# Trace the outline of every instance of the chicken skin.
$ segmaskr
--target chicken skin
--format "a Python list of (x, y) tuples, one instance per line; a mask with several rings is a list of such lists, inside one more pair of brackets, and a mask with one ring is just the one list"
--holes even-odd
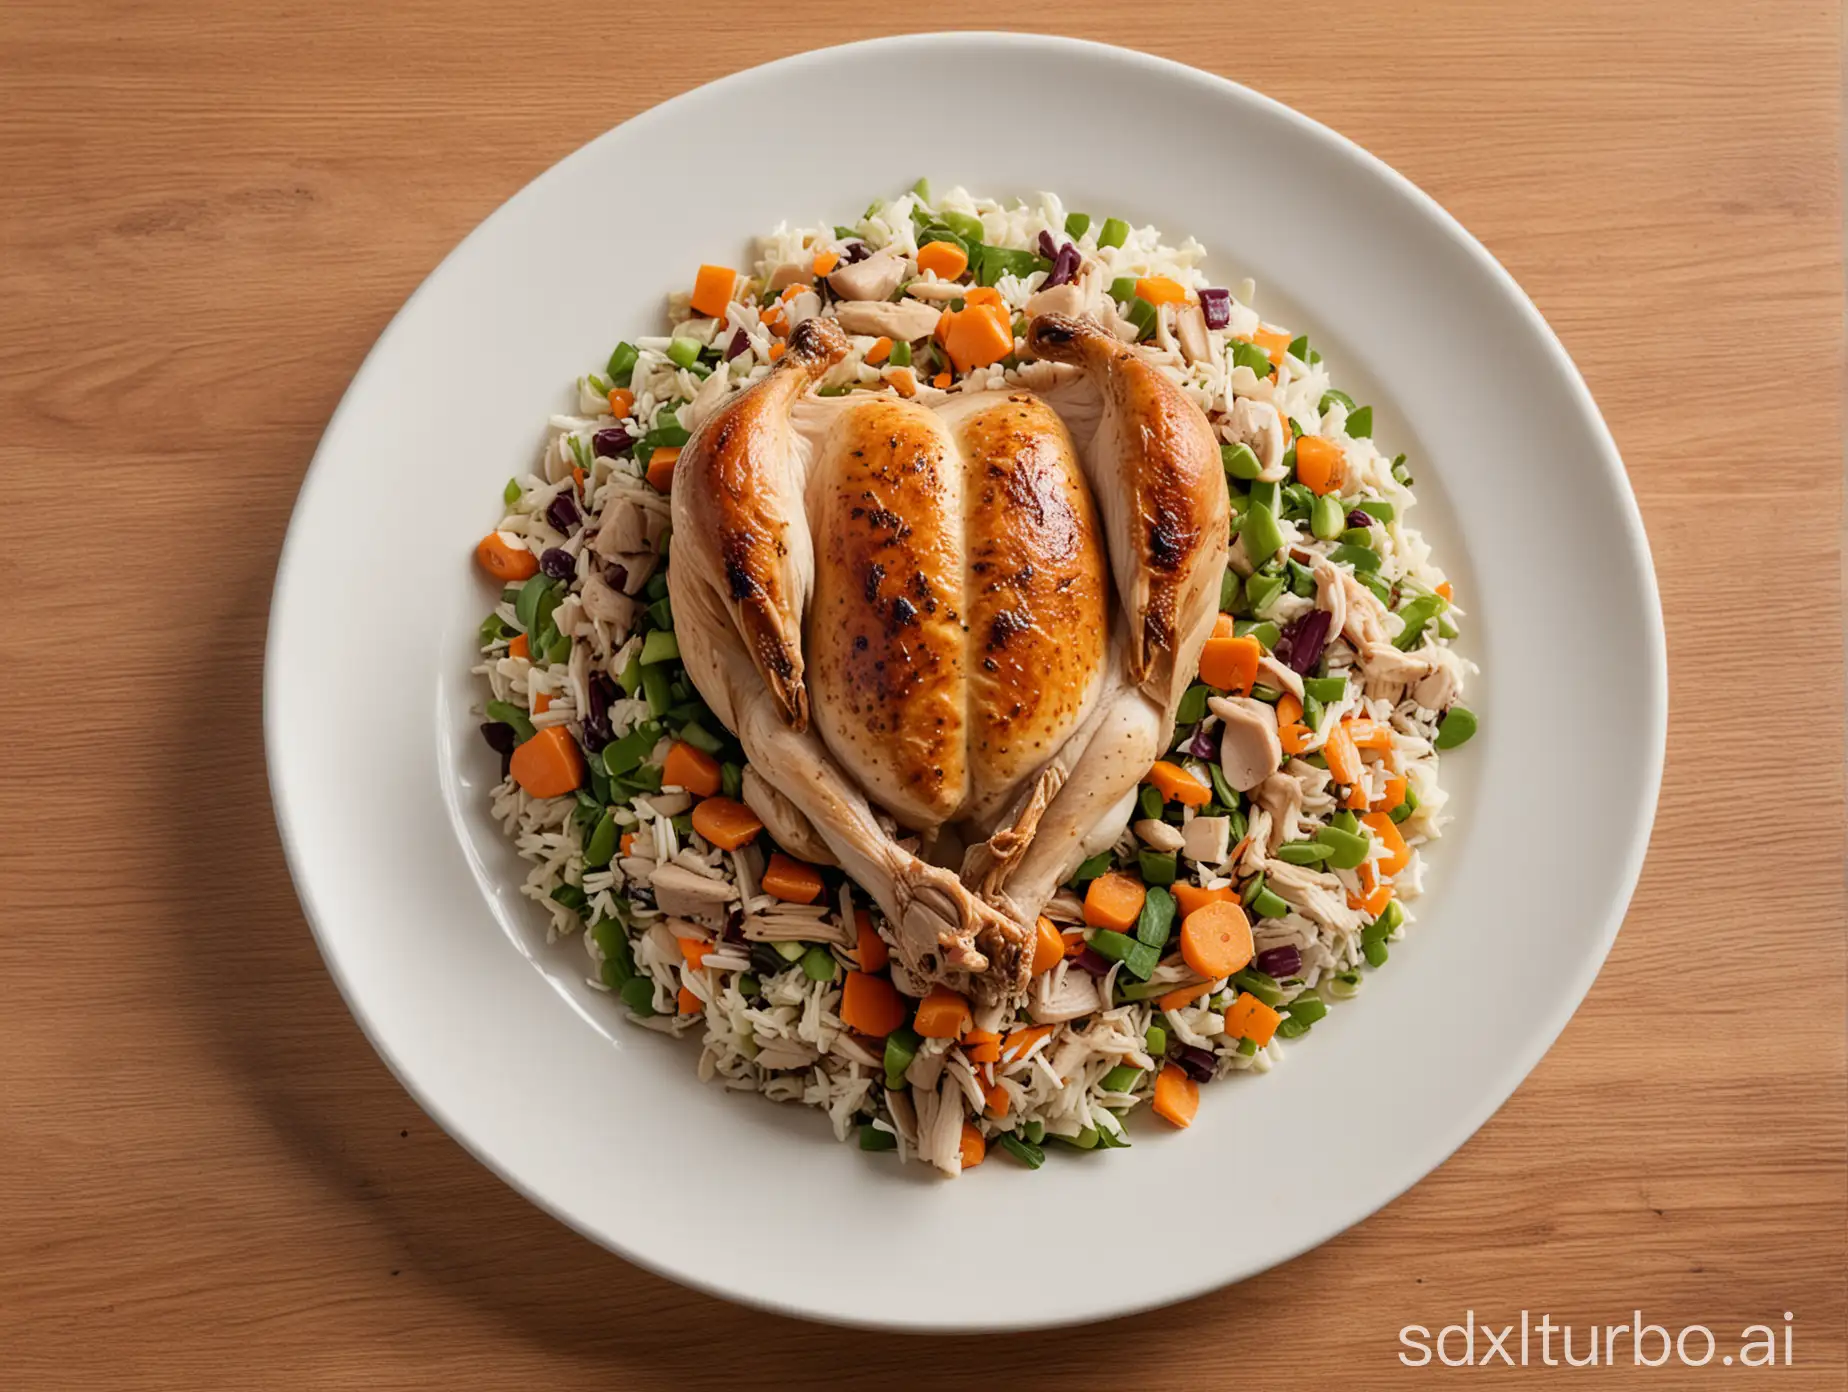
[(670, 585), (682, 655), (704, 699), (739, 739), (787, 835), (821, 848), (882, 905), (913, 983), (943, 982), (987, 1004), (1013, 1005), (1026, 990), (1034, 916), (1089, 849), (1120, 834), (1138, 783), (1171, 737), (1175, 707), (1212, 625), (1229, 532), (1225, 485), (1206, 418), (1154, 365), (1089, 321), (1046, 315), (1031, 325), (1034, 352), (1081, 369), (1071, 411), (1024, 390), (955, 393), (931, 405), (884, 394), (815, 400), (809, 391), (847, 351), (841, 328), (826, 318), (800, 324), (776, 370), (712, 415), (684, 449), (675, 469)]

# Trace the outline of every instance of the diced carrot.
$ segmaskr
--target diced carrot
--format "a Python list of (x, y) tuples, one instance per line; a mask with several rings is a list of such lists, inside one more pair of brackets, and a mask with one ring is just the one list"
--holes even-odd
[(530, 659), (530, 645), (528, 635), (524, 633), (519, 633), (510, 641), (508, 651), (510, 656), (526, 659)]
[(1230, 638), (1235, 636), (1235, 624), (1231, 614), (1222, 613), (1216, 614), (1210, 638)]
[(778, 851), (773, 853), (760, 881), (763, 891), (786, 902), (806, 904), (813, 903), (822, 893), (824, 886), (819, 870), (813, 866)]
[(1361, 893), (1349, 892), (1346, 897), (1350, 908), (1363, 909), (1372, 917), (1378, 917), (1393, 898), (1393, 886), (1375, 868), (1377, 862), (1368, 861), (1359, 866), (1358, 877), (1361, 882)]
[(708, 795), (694, 806), (691, 816), (693, 829), (713, 845), (726, 850), (736, 850), (750, 843), (763, 829), (763, 824), (746, 804), (728, 797)]
[(628, 417), (632, 411), (635, 399), (633, 391), (627, 388), (614, 387), (607, 393), (611, 414), (619, 419)]
[(1281, 366), (1288, 345), (1292, 340), (1291, 335), (1284, 331), (1260, 328), (1252, 337), (1252, 342), (1266, 351), (1274, 368)]
[(914, 397), (918, 389), (918, 380), (914, 371), (908, 366), (886, 368), (884, 375), (901, 397)]
[(1259, 664), (1263, 653), (1261, 645), (1255, 637), (1248, 635), (1242, 637), (1216, 636), (1209, 638), (1202, 651), (1199, 674), (1202, 681), (1214, 687), (1240, 695), (1248, 695), (1255, 683)]
[(1209, 979), (1229, 977), (1250, 963), (1253, 953), (1253, 941), (1248, 918), (1239, 903), (1229, 900), (1206, 905), (1187, 916), (1182, 922), (1180, 942), (1183, 959), (1192, 970)]
[(1151, 1105), (1154, 1113), (1178, 1128), (1189, 1127), (1199, 1107), (1199, 1085), (1176, 1065), (1169, 1063), (1164, 1065), (1155, 1083)]
[(693, 1015), (701, 1013), (703, 1009), (703, 1005), (698, 996), (688, 987), (682, 985), (678, 992), (677, 999), (678, 1013), (682, 1015)]
[(1250, 1039), (1260, 1048), (1268, 1044), (1282, 1018), (1281, 1014), (1249, 992), (1242, 992), (1227, 1010), (1224, 1017), (1225, 1032), (1233, 1037)]
[(478, 543), (476, 554), (480, 565), (497, 579), (506, 582), (525, 580), (538, 572), (538, 561), (527, 548), (510, 544), (497, 532), (491, 532)]
[(1063, 955), (1067, 960), (1080, 956), (1088, 944), (1082, 930), (1073, 929), (1062, 932)]
[(889, 337), (881, 336), (875, 340), (864, 356), (864, 361), (871, 365), (877, 365), (886, 361), (890, 355), (893, 344)]
[(1188, 883), (1178, 882), (1170, 887), (1170, 892), (1176, 903), (1177, 909), (1183, 920), (1188, 915), (1210, 903), (1231, 902), (1237, 897), (1232, 886), (1223, 886), (1216, 889), (1205, 889)]
[(950, 372), (944, 371), (936, 374), (932, 380), (933, 386), (941, 390), (947, 390), (951, 385), (954, 379)]
[(676, 941), (686, 963), (696, 970), (702, 968), (705, 958), (714, 950), (710, 940), (693, 937), (677, 937)]
[(1001, 1051), (1001, 1060), (1004, 1064), (1016, 1062), (1025, 1056), (1039, 1040), (1050, 1036), (1056, 1027), (1052, 1025), (1038, 1025), (1012, 1030), (1003, 1041)]
[(839, 1017), (849, 1029), (870, 1037), (882, 1039), (904, 1024), (906, 1012), (904, 1000), (888, 979), (861, 971), (848, 971), (844, 980)]
[(994, 1032), (970, 1028), (964, 1032), (960, 1040), (966, 1058), (972, 1063), (993, 1063), (999, 1061), (1001, 1045), (1001, 1036)]
[(1362, 776), (1363, 770), (1359, 754), (1343, 721), (1337, 724), (1329, 733), (1323, 745), (1323, 752), (1329, 770), (1336, 782), (1345, 785), (1355, 784)]
[(984, 1088), (985, 1109), (988, 1115), (998, 1118), (1003, 1118), (1007, 1115), (1011, 1101), (1011, 1094), (1003, 1084), (997, 1081)]
[(532, 709), (534, 714), (543, 714), (551, 707), (553, 699), (548, 693), (538, 692), (533, 695)]
[(1451, 582), (1446, 580), (1438, 585), (1435, 592), (1447, 601), (1453, 600), (1454, 596), (1453, 588)]
[(664, 785), (680, 787), (700, 798), (709, 797), (719, 792), (721, 784), (721, 770), (718, 761), (708, 754), (684, 741), (675, 741), (668, 751), (662, 766), (662, 780)]
[(945, 280), (955, 280), (963, 274), (968, 265), (968, 256), (961, 246), (951, 242), (933, 241), (920, 248), (917, 257), (919, 272), (932, 273)]
[(620, 844), (621, 854), (626, 857), (633, 854), (638, 833), (632, 831), (622, 833)]
[(817, 277), (822, 277), (831, 273), (838, 265), (840, 261), (840, 254), (831, 250), (824, 250), (816, 254), (811, 264), (811, 272)]
[(950, 314), (950, 321), (944, 344), (957, 371), (964, 372), (1000, 361), (1013, 351), (1014, 341), (1011, 322), (1003, 309), (992, 305), (978, 304)]
[(541, 798), (564, 796), (582, 785), (585, 773), (582, 755), (565, 727), (558, 725), (539, 730), (533, 737), (518, 745), (511, 756), (510, 771), (516, 782), (531, 796)]
[(760, 324), (770, 329), (772, 333), (780, 336), (786, 334), (788, 326), (786, 313), (780, 304), (773, 304), (760, 313)]
[(1360, 819), (1390, 851), (1389, 857), (1379, 863), (1380, 872), (1388, 877), (1395, 876), (1410, 862), (1411, 852), (1397, 826), (1386, 812), (1370, 812)]
[(1388, 726), (1367, 718), (1352, 718), (1343, 722), (1348, 735), (1357, 749), (1370, 749), (1390, 751), (1392, 747), (1392, 731)]
[(1341, 803), (1344, 808), (1354, 811), (1365, 811), (1371, 806), (1365, 780), (1354, 783)]
[(875, 928), (871, 914), (865, 909), (855, 909), (856, 953), (861, 971), (871, 973), (883, 970), (889, 962), (889, 949)]
[(681, 451), (678, 446), (657, 448), (651, 456), (646, 472), (647, 481), (660, 492), (666, 493), (671, 490), (676, 465)]
[(1302, 721), (1303, 710), (1300, 700), (1290, 693), (1284, 692), (1276, 706), (1281, 748), (1286, 753), (1294, 755), (1305, 751), (1314, 732)]
[(1057, 927), (1046, 917), (1041, 916), (1036, 919), (1035, 949), (1030, 974), (1037, 976), (1049, 970), (1064, 958), (1064, 942)]
[(571, 471), (576, 488), (580, 496), (586, 496), (585, 491), (587, 480), (586, 471), (581, 467), (574, 465)]
[(689, 301), (690, 307), (701, 314), (716, 318), (724, 316), (738, 278), (735, 270), (726, 267), (704, 264), (698, 270), (693, 291)]
[(990, 306), (1006, 311), (1006, 302), (998, 290), (992, 287), (977, 286), (968, 290), (963, 297), (965, 305)]
[(779, 361), (787, 351), (787, 345), (782, 340), (775, 340), (769, 346), (767, 352), (769, 360), (773, 362)]
[(968, 1001), (962, 996), (946, 987), (937, 986), (917, 1005), (914, 1024), (917, 1033), (927, 1038), (956, 1039), (970, 1027), (973, 1017)]
[(1084, 906), (1084, 920), (1089, 926), (1123, 931), (1135, 924), (1140, 916), (1147, 892), (1140, 881), (1125, 873), (1112, 871), (1095, 877), (1088, 886)]
[(1325, 495), (1338, 490), (1345, 479), (1345, 465), (1340, 447), (1331, 441), (1312, 435), (1305, 435), (1296, 440), (1296, 471), (1298, 479), (1315, 494)]
[(1382, 813), (1388, 813), (1405, 801), (1408, 785), (1405, 777), (1397, 775), (1387, 777), (1382, 797), (1372, 804), (1369, 810)]
[(1171, 278), (1160, 276), (1139, 277), (1135, 283), (1135, 294), (1151, 305), (1182, 303), (1188, 299), (1186, 288)]
[(1211, 800), (1213, 794), (1210, 787), (1182, 766), (1164, 760), (1155, 762), (1144, 780), (1154, 786), (1166, 801), (1177, 801), (1186, 806), (1202, 807)]
[(1211, 982), (1202, 982), (1175, 989), (1160, 996), (1156, 1002), (1160, 1010), (1165, 1011), (1183, 1008), (1211, 991)]
[(778, 297), (778, 302), (785, 304), (803, 292), (808, 286), (800, 281), (785, 286)]
[(972, 1168), (984, 1162), (986, 1152), (985, 1141), (979, 1129), (971, 1123), (965, 1122), (962, 1127), (959, 1151), (962, 1169)]

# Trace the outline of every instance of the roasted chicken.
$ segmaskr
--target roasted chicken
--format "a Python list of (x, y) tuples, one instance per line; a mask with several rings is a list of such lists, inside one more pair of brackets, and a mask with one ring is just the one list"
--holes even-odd
[(754, 771), (754, 802), (772, 810), (780, 839), (837, 863), (880, 902), (914, 983), (946, 982), (988, 1004), (1014, 1005), (1025, 995), (1035, 915), (1085, 855), (1113, 842), (1127, 823), (1138, 783), (1171, 739), (1175, 709), (1213, 622), (1228, 544), (1227, 496), (1214, 435), (1202, 412), (1153, 364), (1093, 320), (1042, 314), (1031, 323), (1028, 347), (1039, 358), (1075, 366), (1074, 380), (1043, 396), (1023, 390), (952, 393), (927, 402), (884, 393), (817, 399), (811, 391), (847, 350), (841, 327), (825, 317), (802, 322), (775, 371), (707, 418), (680, 456), (673, 481), (670, 589), (683, 659), (703, 698), (740, 739)]

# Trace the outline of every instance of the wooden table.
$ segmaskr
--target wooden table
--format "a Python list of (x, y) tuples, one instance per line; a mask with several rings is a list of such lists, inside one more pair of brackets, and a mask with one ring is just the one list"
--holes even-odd
[[(1708, 1323), (1725, 1336), (1794, 1311), (1795, 1361), (1778, 1386), (1841, 1387), (1844, 1367), (1844, 987), (1838, 14), (1833, 4), (1364, 2), (1348, 6), (1005, 6), (938, 0), (937, 27), (1052, 26), (1177, 57), (1243, 80), (1358, 139), (1449, 206), (1525, 284), (1581, 366), (1623, 449), (1655, 549), (1669, 629), (1673, 716), (1660, 818), (1630, 918), (1590, 999), (1524, 1088), (1450, 1163), (1366, 1224), (1254, 1282), (1099, 1330), (948, 1341), (838, 1331), (729, 1307), (630, 1267), (526, 1205), (426, 1120), (365, 1044), (322, 969), (286, 875), (268, 803), (259, 729), (259, 678), (271, 572), (298, 483), (331, 410), (377, 332), (444, 251), (523, 182), (606, 127), (708, 78), (812, 46), (905, 28), (925, 12), (820, 2), (784, 18), (741, 4), (616, 8), (455, 0), (290, 6), (14, 1), (0, 8), (0, 468), (7, 508), (0, 808), (0, 1385), (10, 1387), (761, 1386), (1361, 1387), (1421, 1379), (1398, 1363), (1400, 1327), (1549, 1311), (1556, 1322)], [(1726, 1374), (1624, 1365), (1577, 1381), (1705, 1387)], [(1127, 1223), (1122, 1272), (1160, 1254)], [(1569, 892), (1538, 863), (1531, 893)]]

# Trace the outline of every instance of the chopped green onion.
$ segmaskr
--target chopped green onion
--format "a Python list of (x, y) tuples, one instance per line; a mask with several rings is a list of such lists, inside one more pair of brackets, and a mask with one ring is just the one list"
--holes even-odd
[(1285, 1039), (1296, 1039), (1308, 1033), (1313, 1023), (1295, 1016), (1286, 1016), (1277, 1026), (1275, 1033), (1277, 1037)]
[(1126, 242), (1130, 229), (1127, 223), (1119, 218), (1111, 217), (1105, 221), (1098, 235), (1097, 244), (1098, 248), (1115, 247), (1122, 247)]
[(1109, 870), (1112, 858), (1110, 852), (1106, 851), (1085, 859), (1074, 872), (1071, 882), (1074, 886), (1081, 887)]
[(904, 1087), (904, 1073), (914, 1059), (921, 1045), (921, 1037), (908, 1027), (900, 1027), (887, 1036), (884, 1048), (883, 1062), (888, 1090), (897, 1091)]
[(891, 1132), (877, 1128), (869, 1124), (859, 1127), (859, 1149), (863, 1152), (885, 1152), (895, 1150), (898, 1144), (897, 1137)]
[(1221, 612), (1230, 613), (1234, 612), (1240, 607), (1242, 598), (1242, 583), (1237, 573), (1228, 567), (1222, 574), (1220, 602), (1219, 607)]
[(1152, 1025), (1145, 1031), (1145, 1051), (1158, 1060), (1165, 1052), (1167, 1044), (1167, 1035), (1165, 1029), (1158, 1025)]
[(902, 340), (894, 340), (887, 360), (890, 365), (898, 367), (909, 366), (912, 362), (912, 350), (909, 342)]
[(1074, 240), (1081, 239), (1091, 224), (1091, 218), (1089, 214), (1081, 212), (1072, 212), (1067, 215), (1064, 222), (1064, 229), (1068, 237)]
[(1264, 887), (1252, 900), (1249, 906), (1254, 916), (1260, 919), (1281, 919), (1290, 912), (1290, 904), (1271, 890)]
[(911, 192), (919, 201), (928, 204), (931, 200), (931, 186), (928, 178), (919, 178), (912, 187)]
[(1392, 503), (1382, 500), (1362, 500), (1353, 504), (1354, 508), (1367, 514), (1383, 524), (1390, 523), (1396, 515), (1396, 509)]
[(1038, 1119), (1025, 1122), (1021, 1129), (1021, 1135), (1028, 1143), (1037, 1146), (1045, 1139), (1044, 1123)]
[(772, 948), (785, 962), (794, 963), (799, 962), (805, 955), (808, 950), (808, 945), (797, 941), (780, 941), (771, 944)]
[(1319, 731), (1324, 711), (1323, 703), (1317, 698), (1306, 693), (1302, 700), (1304, 720), (1312, 730)]
[(1370, 437), (1373, 426), (1371, 406), (1365, 406), (1353, 411), (1348, 415), (1344, 428), (1347, 435), (1351, 438), (1357, 439)]
[(1304, 993), (1283, 1007), (1287, 1014), (1309, 1025), (1327, 1016), (1328, 1005), (1318, 996), (1312, 993)]
[(1320, 839), (1286, 843), (1278, 847), (1275, 853), (1277, 859), (1289, 864), (1303, 866), (1318, 865), (1332, 855), (1332, 847)]
[(1324, 392), (1318, 402), (1317, 408), (1318, 414), (1326, 414), (1332, 404), (1339, 404), (1351, 413), (1355, 408), (1356, 404), (1351, 396), (1340, 390), (1331, 388)]
[(1143, 1071), (1127, 1064), (1120, 1064), (1109, 1070), (1099, 1081), (1100, 1090), (1109, 1092), (1128, 1093), (1133, 1091)]
[(1096, 1127), (1088, 1126), (1071, 1136), (1058, 1135), (1054, 1138), (1082, 1151), (1097, 1148), (1099, 1141), (1099, 1133)]
[(659, 718), (665, 716), (674, 703), (671, 695), (666, 669), (661, 663), (642, 665), (642, 691), (652, 716)]
[(1350, 970), (1327, 977), (1327, 993), (1336, 999), (1350, 999), (1357, 994), (1362, 984), (1362, 978), (1358, 972)]
[(1345, 528), (1340, 535), (1341, 542), (1347, 545), (1364, 547), (1368, 549), (1373, 549), (1374, 536), (1370, 526)]
[(517, 480), (511, 477), (503, 490), (503, 498), (506, 505), (510, 506), (517, 502), (522, 494), (522, 490)]
[(671, 339), (666, 351), (667, 357), (677, 366), (683, 368), (691, 368), (698, 359), (700, 345), (695, 339)]
[(1212, 689), (1202, 683), (1194, 682), (1188, 687), (1177, 706), (1176, 721), (1179, 726), (1191, 726), (1203, 718), (1206, 712), (1206, 703)]
[(1307, 677), (1303, 679), (1305, 693), (1314, 697), (1325, 704), (1332, 704), (1339, 701), (1346, 695), (1348, 682), (1345, 676), (1331, 676), (1329, 677)]
[(1266, 652), (1273, 651), (1281, 637), (1281, 629), (1274, 623), (1269, 621), (1245, 622), (1235, 623), (1235, 635), (1240, 636), (1248, 635), (1255, 637)]
[(1158, 317), (1158, 309), (1152, 304), (1138, 296), (1130, 302), (1125, 311), (1125, 315), (1137, 328), (1139, 342), (1153, 335)]
[(1286, 349), (1287, 353), (1301, 361), (1308, 362), (1309, 341), (1305, 335), (1299, 335), (1290, 342)]
[(1363, 956), (1370, 965), (1377, 968), (1383, 966), (1388, 959), (1389, 949), (1387, 945), (1383, 940), (1371, 942), (1363, 942), (1362, 949)]
[(1237, 1046), (1237, 1052), (1243, 1057), (1254, 1057), (1259, 1048), (1254, 1040), (1249, 1038), (1241, 1038)]
[(651, 721), (643, 721), (627, 733), (605, 746), (602, 752), (602, 760), (607, 773), (613, 777), (623, 777), (641, 765), (660, 738), (660, 728)]

